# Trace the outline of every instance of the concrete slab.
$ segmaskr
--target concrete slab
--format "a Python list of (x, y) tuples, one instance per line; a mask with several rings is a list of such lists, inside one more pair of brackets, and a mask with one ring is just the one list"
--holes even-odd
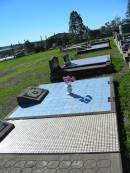
[(22, 154), (24, 155), (18, 154), (20, 155), (6, 155), (0, 154), (0, 172), (3, 173), (3, 172), (10, 173), (47, 173), (122, 173), (122, 168), (121, 157), (119, 153), (103, 153), (101, 154), (64, 154), (52, 155), (54, 154), (46, 155), (28, 155)]
[(110, 113), (106, 114), (87, 115), (81, 116), (64, 117), (54, 118), (35, 119), (21, 120), (11, 120), (7, 122), (13, 123), (15, 127), (8, 135), (0, 144), (0, 153), (58, 153), (89, 153), (100, 152), (98, 153), (105, 152), (119, 152), (120, 150), (119, 145), (117, 125), (116, 113)]
[(78, 80), (73, 83), (72, 82), (73, 94), (71, 95), (67, 95), (67, 87), (65, 83), (63, 82), (59, 83), (49, 84), (40, 85), (39, 87), (42, 88), (49, 90), (49, 93), (41, 103), (36, 105), (30, 105), (30, 107), (20, 107), (20, 106), (12, 113), (11, 113), (9, 118), (19, 118), (40, 117), (46, 117), (63, 116), (67, 115), (68, 116), (74, 114), (74, 115), (79, 114), (89, 113), (112, 112), (112, 104), (113, 104), (109, 99), (109, 98), (113, 97), (111, 89), (111, 78), (109, 77), (105, 77), (103, 78), (96, 78), (92, 79)]
[(106, 63), (110, 61), (110, 55), (104, 55), (102, 56), (93, 57), (89, 58), (85, 58), (77, 60), (72, 60), (70, 65), (66, 67), (76, 67), (88, 65), (101, 64)]

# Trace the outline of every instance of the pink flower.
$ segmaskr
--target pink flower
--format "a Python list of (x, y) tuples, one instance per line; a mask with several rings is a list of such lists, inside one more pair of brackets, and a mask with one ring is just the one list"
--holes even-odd
[(63, 78), (64, 82), (68, 84), (69, 83), (75, 81), (75, 77), (74, 76), (70, 77), (72, 76), (64, 76)]

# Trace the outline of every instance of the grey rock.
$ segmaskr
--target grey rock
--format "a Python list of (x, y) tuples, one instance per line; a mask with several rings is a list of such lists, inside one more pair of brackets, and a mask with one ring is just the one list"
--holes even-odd
[(36, 166), (36, 167), (41, 168), (45, 167), (47, 165), (47, 161), (39, 161)]
[(71, 161), (61, 161), (59, 167), (62, 168), (66, 168), (70, 167), (71, 163)]
[(87, 160), (85, 164), (86, 167), (89, 168), (95, 168), (96, 166), (96, 161), (92, 159), (93, 160)]
[(25, 164), (25, 161), (20, 161), (16, 162), (16, 164), (14, 166), (14, 167), (23, 168)]
[(71, 168), (79, 168), (83, 167), (83, 161), (73, 161), (71, 166), (73, 167)]
[(36, 161), (27, 161), (25, 165), (25, 167), (31, 168), (35, 166), (36, 165)]
[(50, 161), (47, 166), (49, 168), (55, 168), (59, 165), (59, 161)]
[(100, 168), (104, 168), (112, 166), (111, 165), (111, 161), (106, 159), (107, 160), (98, 160), (97, 162), (97, 166)]
[(11, 161), (7, 161), (5, 164), (5, 167), (11, 167), (15, 165), (16, 163), (16, 161), (14, 160), (9, 160)]

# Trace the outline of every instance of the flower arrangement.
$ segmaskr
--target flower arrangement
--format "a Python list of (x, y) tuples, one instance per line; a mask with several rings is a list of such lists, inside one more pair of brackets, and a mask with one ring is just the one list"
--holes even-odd
[(63, 79), (64, 81), (67, 85), (67, 94), (70, 95), (71, 95), (72, 91), (72, 87), (71, 82), (74, 82), (75, 81), (75, 77), (74, 76), (70, 77), (72, 76), (64, 76)]
[(68, 84), (75, 81), (75, 77), (74, 76), (70, 77), (72, 76), (64, 76), (63, 79), (66, 84)]

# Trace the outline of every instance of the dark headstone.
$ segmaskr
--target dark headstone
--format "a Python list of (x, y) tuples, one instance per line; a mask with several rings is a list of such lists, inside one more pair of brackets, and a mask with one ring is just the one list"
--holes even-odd
[(58, 57), (53, 57), (49, 60), (49, 64), (51, 73), (55, 73), (59, 71), (61, 68), (59, 64), (59, 62)]
[(67, 66), (71, 65), (71, 61), (69, 57), (69, 54), (66, 54), (64, 55), (63, 56), (64, 61), (66, 67)]
[(124, 45), (123, 43), (122, 50), (124, 51), (128, 51), (129, 47), (129, 44), (125, 43)]
[(50, 91), (43, 89), (34, 87), (30, 87), (26, 89), (17, 97), (17, 100), (19, 105), (34, 104), (41, 102), (45, 97), (48, 93)]
[(125, 23), (127, 24), (123, 24), (119, 26), (119, 31), (121, 35), (124, 34), (130, 33), (130, 23)]
[(15, 126), (13, 124), (5, 122), (0, 122), (0, 142), (8, 135), (10, 131), (12, 131)]

